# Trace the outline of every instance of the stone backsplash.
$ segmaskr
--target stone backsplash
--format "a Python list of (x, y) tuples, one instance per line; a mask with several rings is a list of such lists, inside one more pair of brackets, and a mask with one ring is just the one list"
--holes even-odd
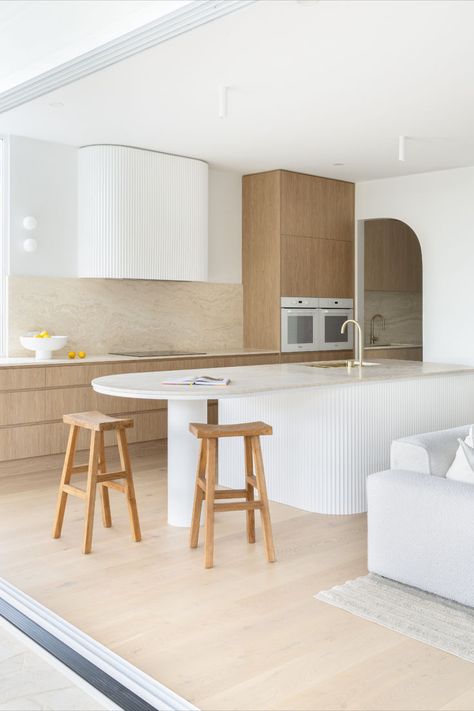
[(19, 337), (30, 331), (47, 329), (52, 334), (69, 336), (68, 349), (83, 350), (91, 354), (104, 354), (118, 350), (223, 350), (242, 347), (243, 333), (242, 285), (192, 282), (25, 277), (14, 276), (9, 278), (9, 356), (25, 356), (28, 352), (20, 345)]
[(370, 321), (372, 316), (378, 312), (385, 317), (385, 331), (380, 331), (380, 321), (378, 318), (375, 327), (375, 334), (378, 339), (376, 344), (391, 343), (406, 343), (422, 345), (422, 294), (414, 292), (388, 292), (366, 291), (364, 308), (365, 316), (365, 342), (368, 346), (370, 342)]

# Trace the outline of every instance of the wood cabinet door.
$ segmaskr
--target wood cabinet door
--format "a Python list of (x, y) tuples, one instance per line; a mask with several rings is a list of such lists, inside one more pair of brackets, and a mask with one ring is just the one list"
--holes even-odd
[[(318, 219), (313, 222), (314, 235), (322, 238), (343, 241), (354, 241), (354, 228), (355, 224), (354, 211), (355, 198), (354, 183), (317, 178), (313, 184), (313, 197), (315, 209), (318, 210)], [(324, 206), (324, 209), (318, 209), (318, 206)], [(315, 234), (317, 228), (319, 233)]]
[(312, 185), (313, 177), (308, 175), (283, 171), (281, 173), (281, 233), (285, 235), (296, 235), (309, 237), (313, 236), (313, 225), (312, 204), (313, 200), (312, 189)]
[(319, 240), (308, 237), (301, 237), (289, 235), (282, 235), (281, 240), (281, 296), (319, 296), (318, 288), (319, 254)]
[(283, 235), (281, 239), (281, 296), (333, 297), (349, 298), (353, 296), (354, 251), (352, 242)]
[(310, 175), (281, 171), (281, 226), (282, 234), (348, 241), (354, 240), (354, 184)]
[(317, 296), (324, 297), (330, 297), (353, 298), (354, 286), (354, 243), (349, 241), (331, 240), (318, 240), (319, 244), (319, 256)]
[(413, 230), (407, 225), (397, 220), (388, 219), (370, 220), (365, 223), (365, 289), (376, 291), (411, 291), (420, 292), (422, 288), (422, 265), (420, 244)]

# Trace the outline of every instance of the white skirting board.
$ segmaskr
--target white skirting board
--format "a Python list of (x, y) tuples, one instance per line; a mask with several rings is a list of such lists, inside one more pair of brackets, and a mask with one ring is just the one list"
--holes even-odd
[[(261, 437), (269, 499), (308, 511), (329, 514), (353, 514), (366, 511), (366, 477), (371, 473), (389, 468), (391, 441), (399, 437), (474, 423), (474, 373), (452, 373), (408, 379), (316, 388), (237, 399), (220, 399), (219, 404), (219, 423), (226, 423), (262, 420), (273, 426), (274, 436)], [(242, 485), (244, 466), (242, 441), (227, 439), (219, 442), (219, 484), (239, 489)]]
[(109, 675), (160, 711), (198, 711), (196, 707), (128, 662), (81, 631), (6, 581), (0, 578), (0, 597), (27, 617), (101, 669)]

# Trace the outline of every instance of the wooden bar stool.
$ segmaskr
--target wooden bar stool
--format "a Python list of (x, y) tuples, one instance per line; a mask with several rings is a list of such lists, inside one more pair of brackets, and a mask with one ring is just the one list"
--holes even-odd
[[(68, 494), (84, 499), (86, 504), (83, 554), (91, 553), (95, 502), (97, 485), (100, 484), (102, 504), (102, 518), (104, 527), (111, 527), (112, 523), (108, 489), (114, 489), (126, 494), (133, 539), (137, 542), (141, 540), (141, 534), (136, 503), (133, 479), (125, 429), (134, 426), (133, 420), (110, 417), (99, 412), (93, 411), (63, 415), (63, 422), (70, 425), (69, 437), (59, 489), (55, 520), (52, 534), (53, 538), (59, 538), (61, 534)], [(121, 471), (107, 472), (105, 455), (104, 432), (114, 430), (116, 434), (121, 466)], [(85, 465), (74, 465), (74, 458), (80, 427), (91, 431), (89, 462)], [(70, 484), (73, 474), (87, 472), (87, 484), (86, 491)], [(117, 479), (124, 479), (125, 483), (117, 483)]]
[[(214, 511), (224, 511), (246, 510), (247, 538), (249, 543), (255, 543), (255, 510), (260, 509), (266, 554), (268, 562), (274, 562), (275, 556), (269, 508), (260, 442), (260, 435), (272, 435), (272, 427), (262, 422), (253, 422), (233, 425), (223, 425), (191, 423), (189, 427), (191, 433), (201, 440), (196, 477), (194, 502), (190, 535), (190, 548), (196, 548), (198, 544), (202, 503), (206, 500), (205, 531), (205, 568), (213, 568), (214, 536)], [(222, 437), (243, 437), (245, 449), (245, 474), (246, 488), (233, 490), (216, 490), (217, 440)], [(244, 497), (245, 501), (233, 502), (215, 503), (216, 499), (235, 499)], [(254, 490), (258, 491), (259, 499), (255, 501)]]

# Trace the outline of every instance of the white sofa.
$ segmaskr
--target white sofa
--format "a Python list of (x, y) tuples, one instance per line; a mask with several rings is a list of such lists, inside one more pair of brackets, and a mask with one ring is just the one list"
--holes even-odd
[(458, 437), (465, 438), (470, 430), (468, 426), (408, 437), (394, 441), (391, 448), (391, 469), (371, 475), (368, 479), (368, 571), (474, 607), (474, 485), (446, 479), (445, 475), (455, 456), (458, 445)]

